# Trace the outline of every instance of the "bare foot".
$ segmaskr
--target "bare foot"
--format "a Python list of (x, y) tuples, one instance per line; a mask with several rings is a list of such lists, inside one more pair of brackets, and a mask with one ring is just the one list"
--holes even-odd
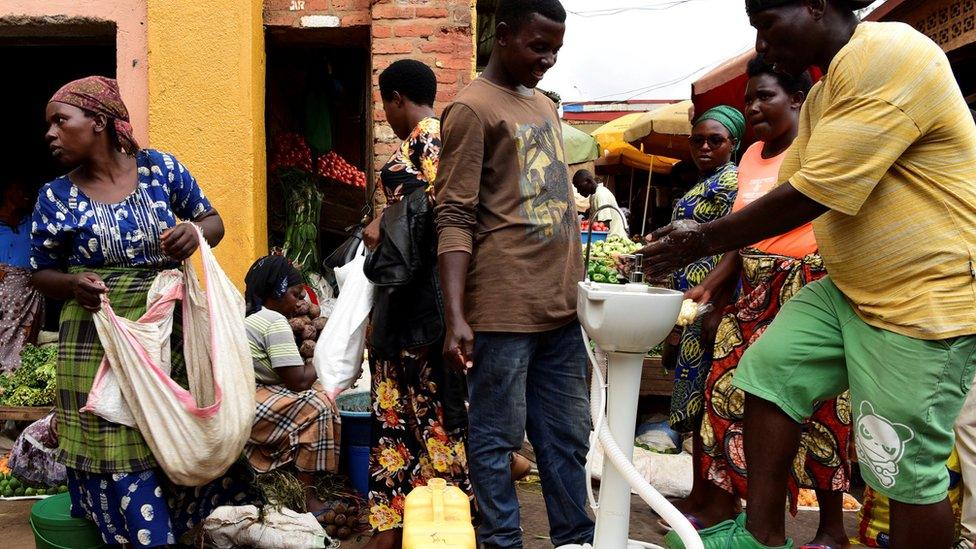
[(369, 542), (365, 545), (363, 549), (400, 549), (402, 542), (402, 529), (394, 529), (387, 531), (374, 533)]
[(822, 545), (830, 547), (833, 549), (850, 549), (849, 540), (845, 533), (834, 533), (833, 535), (821, 532), (817, 532), (816, 536), (806, 545)]
[(709, 494), (712, 498), (703, 503), (699, 498), (688, 498), (672, 502), (675, 507), (684, 515), (693, 517), (699, 521), (702, 527), (709, 527), (722, 522), (733, 519), (741, 513), (741, 505), (725, 492), (721, 491)]

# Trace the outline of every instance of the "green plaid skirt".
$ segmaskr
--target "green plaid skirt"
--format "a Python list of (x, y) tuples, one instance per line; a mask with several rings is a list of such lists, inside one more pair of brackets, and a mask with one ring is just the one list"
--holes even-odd
[[(96, 374), (104, 354), (91, 313), (87, 311), (75, 300), (69, 300), (63, 307), (60, 319), (56, 407), (59, 441), (57, 459), (68, 467), (92, 473), (123, 473), (156, 468), (157, 464), (146, 442), (138, 430), (107, 421), (93, 414), (78, 412), (86, 403)], [(116, 315), (135, 321), (145, 313), (148, 290), (158, 274), (158, 270), (133, 268), (117, 269), (73, 269), (72, 272), (93, 272), (101, 277), (109, 289), (109, 299)], [(177, 305), (171, 342), (172, 377), (186, 388), (185, 365), (182, 350), (182, 333), (181, 310)]]

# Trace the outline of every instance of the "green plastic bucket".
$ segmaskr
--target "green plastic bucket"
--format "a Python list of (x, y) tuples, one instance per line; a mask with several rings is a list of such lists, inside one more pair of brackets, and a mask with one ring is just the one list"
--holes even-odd
[(30, 522), (35, 538), (35, 548), (40, 549), (94, 549), (107, 547), (102, 540), (99, 530), (94, 524), (89, 521), (72, 517), (70, 513), (70, 497), (68, 493), (62, 493), (39, 501), (33, 505), (31, 511)]

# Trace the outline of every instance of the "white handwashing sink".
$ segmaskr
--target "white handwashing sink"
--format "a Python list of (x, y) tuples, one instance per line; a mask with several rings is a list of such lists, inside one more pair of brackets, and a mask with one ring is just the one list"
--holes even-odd
[(644, 354), (661, 342), (674, 327), (681, 308), (683, 294), (677, 291), (649, 286), (642, 283), (620, 285), (583, 281), (578, 284), (578, 316), (588, 335), (606, 352), (635, 353)]
[(631, 500), (631, 488), (635, 490), (651, 507), (673, 527), (689, 549), (702, 549), (702, 544), (695, 530), (683, 515), (646, 481), (643, 476), (632, 464), (636, 418), (645, 353), (665, 339), (676, 323), (684, 298), (681, 292), (649, 286), (640, 282), (623, 285), (598, 283), (583, 281), (578, 284), (577, 314), (586, 333), (604, 351), (607, 374), (605, 385), (600, 360), (591, 355), (594, 379), (591, 385), (591, 412), (599, 443), (604, 449), (606, 459), (601, 479), (599, 505), (595, 506), (596, 524), (593, 549), (632, 549), (658, 546), (629, 540)]

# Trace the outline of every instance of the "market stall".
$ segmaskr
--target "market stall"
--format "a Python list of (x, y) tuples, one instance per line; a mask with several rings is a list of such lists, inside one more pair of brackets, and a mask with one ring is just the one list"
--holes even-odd
[(342, 36), (323, 32), (290, 30), (269, 30), (268, 41), (266, 115), (267, 121), (269, 242), (297, 264), (306, 275), (321, 273), (321, 260), (345, 240), (346, 228), (360, 221), (366, 201), (366, 169), (371, 161), (369, 129), (369, 75), (368, 36), (351, 33)]
[(597, 163), (597, 173), (612, 177), (612, 189), (622, 197), (623, 187), (627, 187), (627, 199), (625, 203), (631, 210), (635, 222), (632, 226), (643, 234), (656, 226), (653, 209), (656, 205), (666, 209), (670, 201), (664, 192), (660, 197), (654, 191), (655, 175), (669, 175), (673, 166), (681, 160), (691, 160), (687, 145), (687, 137), (690, 133), (689, 110), (693, 107), (689, 100), (668, 105), (645, 113), (635, 113), (618, 118), (595, 131), (593, 135), (600, 143), (602, 157)]
[(5, 420), (16, 421), (32, 421), (42, 418), (50, 412), (54, 404), (56, 387), (55, 378), (55, 366), (57, 355), (57, 333), (42, 332), (37, 345), (26, 345), (21, 352), (21, 366), (16, 371), (0, 374), (0, 422)]

